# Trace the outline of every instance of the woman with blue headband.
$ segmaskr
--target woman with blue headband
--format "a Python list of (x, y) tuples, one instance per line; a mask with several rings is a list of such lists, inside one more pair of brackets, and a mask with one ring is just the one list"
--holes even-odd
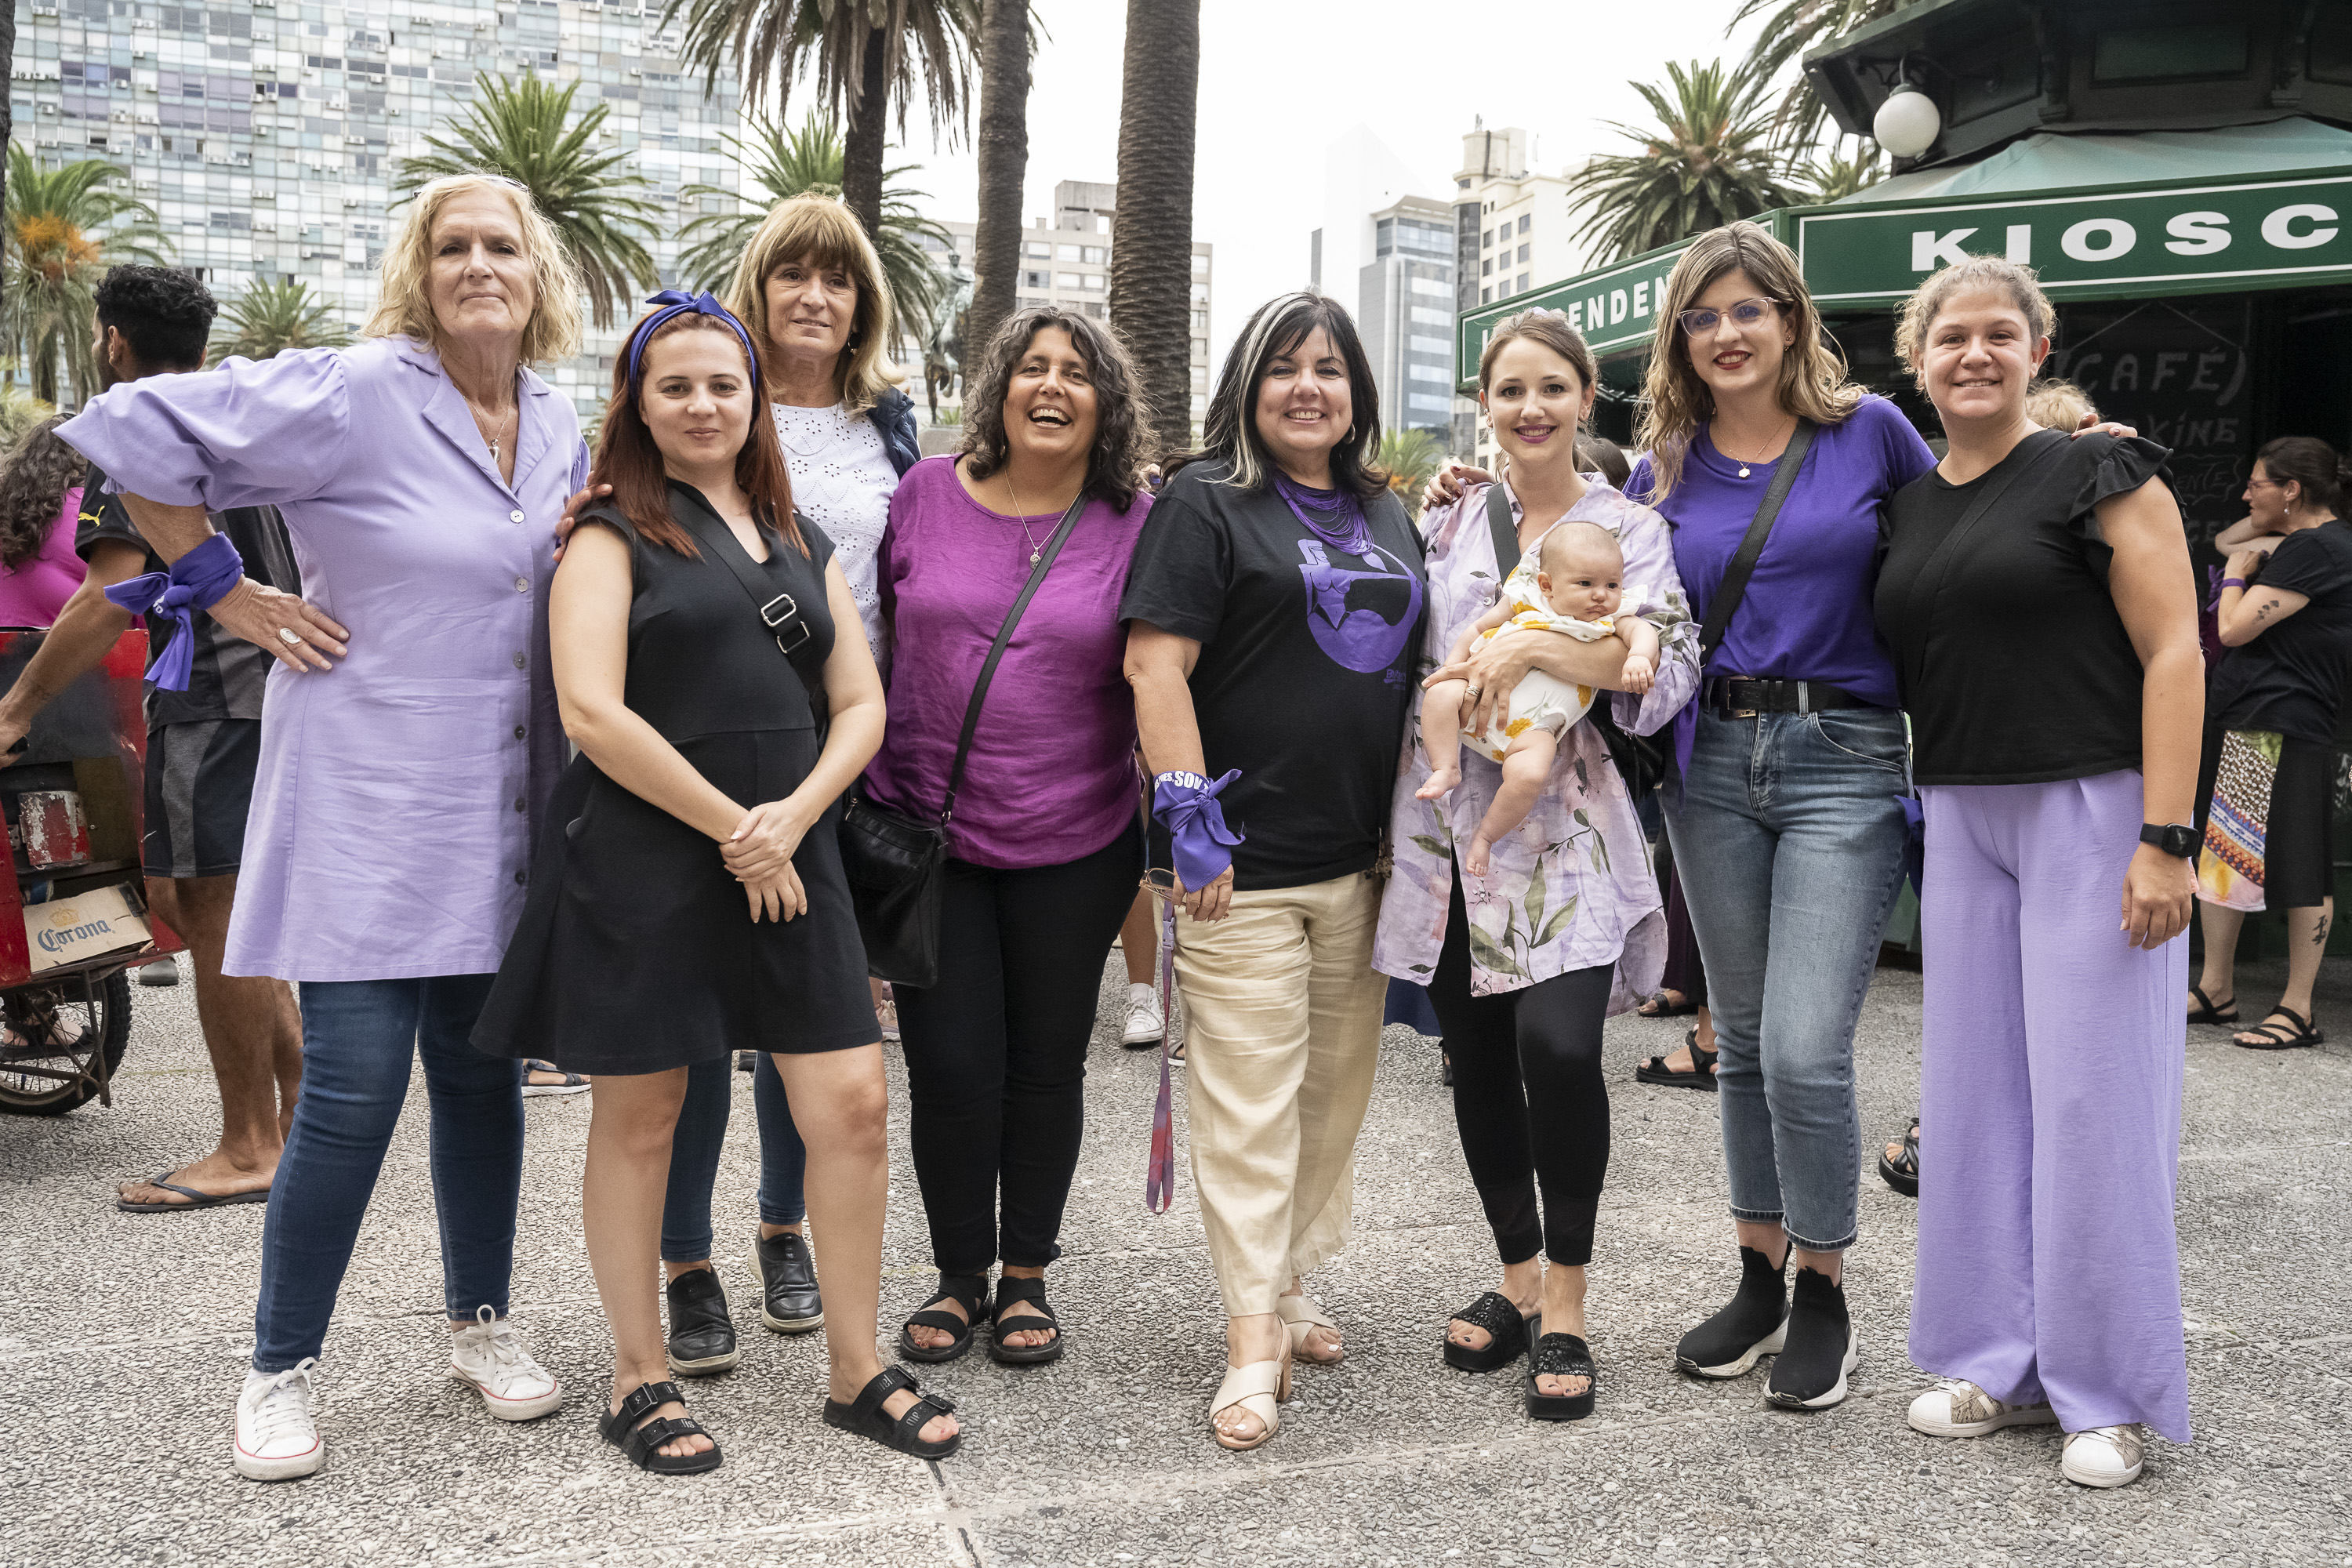
[(887, 1178), (885, 1075), (857, 928), (837, 847), (835, 804), (883, 737), (884, 692), (845, 574), (827, 537), (796, 511), (755, 348), (742, 323), (710, 297), (663, 292), (619, 356), (593, 480), (612, 491), (583, 513), (549, 595), (553, 673), (563, 725), (580, 752), (558, 784), (521, 920), (473, 1038), (487, 1052), (551, 1060), (597, 1079), (583, 1193), (587, 1248), (615, 1347), (603, 1434), (644, 1470), (682, 1474), (716, 1468), (721, 1455), (668, 1377), (656, 1279), (665, 1189), (688, 1068), (746, 1049), (771, 1055), (808, 1149), (806, 1193), (831, 1300), (829, 1423), (928, 1459), (953, 1452), (960, 1438), (947, 1400), (920, 1397), (909, 1374), (877, 1363), (874, 1331)]

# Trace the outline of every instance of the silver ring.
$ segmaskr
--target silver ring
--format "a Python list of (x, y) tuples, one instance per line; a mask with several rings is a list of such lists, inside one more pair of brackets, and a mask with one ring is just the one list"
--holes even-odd
[(304, 639), (289, 627), (280, 627), (277, 635), (282, 642), (292, 647), (304, 647)]
[(1468, 697), (1475, 699), (1481, 694), (1482, 689), (1475, 686), (1470, 686), (1465, 689)]

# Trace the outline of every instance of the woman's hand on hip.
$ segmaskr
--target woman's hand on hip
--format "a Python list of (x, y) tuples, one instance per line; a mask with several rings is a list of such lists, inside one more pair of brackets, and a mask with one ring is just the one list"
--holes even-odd
[(1222, 921), (1230, 911), (1234, 885), (1234, 873), (1230, 866), (1212, 882), (1198, 889), (1185, 889), (1181, 876), (1174, 879), (1178, 900), (1193, 921), (1212, 922)]
[(588, 487), (569, 498), (554, 533), (556, 543), (554, 558), (561, 562), (570, 536), (575, 528), (581, 513), (589, 506), (613, 493), (613, 486), (608, 483)]
[(299, 597), (260, 584), (247, 576), (205, 612), (228, 631), (271, 652), (282, 662), (297, 669), (328, 670), (334, 667), (325, 655), (344, 656), (349, 631)]
[(746, 883), (771, 878), (789, 867), (811, 823), (790, 798), (760, 804), (747, 812), (720, 849), (729, 871)]
[(807, 911), (808, 902), (804, 888), (794, 868), (788, 861), (778, 874), (745, 880), (743, 884), (749, 903), (751, 918), (755, 923), (763, 919), (786, 922)]
[(2127, 868), (2122, 897), (2122, 929), (2128, 934), (2129, 945), (2152, 950), (2183, 932), (2188, 927), (2196, 885), (2194, 861), (2168, 855), (2156, 847), (2144, 844), (2137, 848)]

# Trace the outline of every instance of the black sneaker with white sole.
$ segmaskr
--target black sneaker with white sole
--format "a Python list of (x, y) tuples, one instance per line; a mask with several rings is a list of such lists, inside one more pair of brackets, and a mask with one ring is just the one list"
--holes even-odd
[(693, 1377), (716, 1375), (735, 1369), (740, 1360), (735, 1330), (720, 1282), (713, 1269), (700, 1267), (677, 1275), (666, 1288), (669, 1326), (666, 1350), (668, 1366), (673, 1375)]
[(755, 1237), (749, 1260), (762, 1294), (761, 1323), (773, 1332), (795, 1334), (808, 1332), (824, 1326), (824, 1314), (812, 1255), (803, 1236), (787, 1231), (772, 1237)]
[(1703, 1323), (1685, 1333), (1676, 1346), (1675, 1362), (1680, 1371), (1718, 1380), (1738, 1377), (1751, 1371), (1760, 1358), (1781, 1351), (1787, 1313), (1786, 1260), (1777, 1268), (1758, 1250), (1741, 1247), (1742, 1278), (1733, 1300)]
[(1821, 1410), (1841, 1404), (1848, 1394), (1848, 1375), (1858, 1363), (1858, 1341), (1852, 1324), (1842, 1286), (1808, 1268), (1797, 1271), (1784, 1344), (1775, 1361), (1765, 1396), (1771, 1405), (1789, 1409)]

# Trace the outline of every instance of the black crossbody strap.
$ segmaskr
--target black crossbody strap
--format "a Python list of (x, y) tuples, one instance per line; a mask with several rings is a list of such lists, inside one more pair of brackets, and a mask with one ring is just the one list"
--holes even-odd
[(1717, 586), (1699, 637), (1698, 660), (1702, 675), (1739, 604), (1777, 517), (1809, 452), (1817, 426), (1811, 419), (1800, 416), (1765, 494), (1738, 548)]
[(1044, 546), (1026, 584), (1012, 605), (978, 676), (968, 704), (946, 788), (940, 819), (943, 827), (950, 819), (983, 703), (996, 668), (1024, 611), (1041, 585), (1090, 499), (1083, 489), (1064, 515), (1054, 534)]
[(1502, 584), (1516, 568), (1523, 553), (1518, 543), (1517, 524), (1503, 484), (1498, 480), (1490, 484), (1487, 490), (1486, 509), (1497, 564), (1497, 583), (1498, 595)]
[[(747, 553), (732, 537), (731, 530), (697, 489), (681, 484), (675, 488), (695, 503), (687, 509), (686, 524), (709, 554), (730, 569), (751, 599), (762, 621), (804, 686), (822, 726), (824, 692), (821, 658), (817, 657), (814, 636), (802, 616), (799, 605), (788, 595), (772, 593), (772, 584), (752, 573)], [(733, 552), (725, 548), (714, 530), (728, 534), (728, 542), (739, 544)]]
[[(1957, 552), (1958, 546), (1971, 533), (2013, 485), (2072, 443), (2073, 437), (2063, 432), (2045, 429), (2025, 438), (2042, 445), (1997, 484), (1989, 486), (1972, 502), (1923, 564), (1913, 591), (1914, 603), (1926, 602), (1931, 616), (1942, 580)], [(1924, 674), (1924, 659), (1931, 626), (1923, 628), (1912, 640), (1914, 652), (1904, 673), (1906, 688), (1916, 690)]]

